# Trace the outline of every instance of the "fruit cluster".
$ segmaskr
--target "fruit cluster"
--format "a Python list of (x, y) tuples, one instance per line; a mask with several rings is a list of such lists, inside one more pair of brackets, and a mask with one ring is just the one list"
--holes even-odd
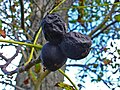
[(57, 14), (55, 13), (47, 15), (44, 19), (43, 17), (42, 24), (41, 23), (42, 27), (42, 28), (45, 38), (48, 42), (43, 46), (41, 53), (41, 59), (43, 64), (46, 68), (47, 69), (53, 71), (54, 71), (60, 68), (61, 67), (66, 63), (67, 59), (68, 58), (76, 60), (82, 59), (84, 58), (89, 54), (91, 45), (92, 43), (90, 37), (89, 37), (78, 32), (69, 32), (67, 33), (66, 31), (65, 24), (64, 20)]

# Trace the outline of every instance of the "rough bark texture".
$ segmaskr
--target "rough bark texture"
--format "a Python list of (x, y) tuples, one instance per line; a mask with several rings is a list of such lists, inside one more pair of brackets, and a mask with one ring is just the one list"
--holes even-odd
[[(51, 10), (55, 3), (55, 0), (33, 0), (33, 4), (32, 13), (33, 13), (31, 19), (31, 26), (32, 24), (31, 30), (33, 30), (33, 32), (36, 32), (38, 29), (40, 25), (41, 19)], [(63, 90), (61, 89), (53, 86), (58, 82), (63, 81), (64, 78), (63, 75), (62, 75), (57, 71), (55, 72), (53, 72), (48, 75), (43, 81), (42, 86), (41, 84), (40, 90)], [(23, 88), (25, 88), (25, 90), (34, 90), (34, 88), (32, 84), (33, 83), (30, 83), (26, 85), (23, 84), (25, 83), (23, 83), (26, 78), (28, 77), (28, 73), (27, 72), (23, 72), (25, 73), (22, 73), (18, 75), (17, 74), (16, 82), (17, 86), (19, 86)], [(56, 12), (60, 14), (67, 24), (67, 10), (62, 11), (62, 10), (58, 12)], [(59, 7), (67, 7), (71, 5), (73, 0), (66, 0), (66, 2), (62, 5)], [(42, 34), (41, 33), (38, 43), (43, 44), (45, 43), (45, 40)], [(31, 33), (31, 36), (34, 36), (35, 33)], [(24, 61), (24, 57), (21, 61), (22, 64)], [(65, 70), (65, 66), (63, 66), (62, 69)]]

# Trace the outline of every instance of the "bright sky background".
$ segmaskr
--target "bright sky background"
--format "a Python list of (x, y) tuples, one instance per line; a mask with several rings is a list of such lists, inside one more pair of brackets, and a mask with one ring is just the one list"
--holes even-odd
[[(9, 58), (14, 55), (16, 51), (14, 47), (15, 46), (9, 46), (5, 47), (4, 46), (1, 50), (0, 48), (0, 53), (4, 53), (2, 54), (7, 57), (8, 58)], [(22, 56), (20, 53), (12, 62), (7, 68), (7, 70), (11, 71), (12, 70), (17, 69), (15, 68), (19, 65), (20, 59)], [(13, 90), (15, 89), (11, 86), (3, 84), (0, 84), (0, 90), (4, 90), (3, 89), (5, 86), (5, 90)], [(12, 80), (12, 84), (14, 85), (17, 83), (14, 81), (17, 74), (14, 74)], [(1, 78), (0, 76), (0, 81), (5, 81), (6, 79), (9, 80), (6, 76), (5, 74), (5, 77), (6, 78)], [(6, 62), (5, 61), (0, 60), (0, 65), (2, 65)], [(4, 74), (5, 73), (1, 72), (1, 68), (0, 70), (0, 74), (4, 75)], [(0, 38), (0, 39), (4, 39), (2, 38)], [(4, 44), (2, 43), (0, 43), (0, 44)], [(8, 39), (7, 37), (6, 39)], [(13, 64), (13, 62), (14, 62), (14, 63)], [(9, 82), (9, 81), (8, 80), (8, 82)]]

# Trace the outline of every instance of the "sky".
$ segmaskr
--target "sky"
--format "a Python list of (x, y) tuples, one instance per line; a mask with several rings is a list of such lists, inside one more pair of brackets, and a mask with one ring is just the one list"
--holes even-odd
[[(15, 54), (16, 50), (14, 46), (8, 46), (6, 47), (2, 47), (4, 48), (0, 49), (0, 53), (4, 53), (2, 54), (7, 57), (8, 58), (9, 58)], [(11, 71), (12, 70), (16, 69), (16, 68), (19, 64), (20, 59), (22, 56), (23, 55), (19, 54), (18, 55), (7, 68), (7, 70)], [(11, 86), (3, 84), (0, 84), (0, 90), (3, 90), (5, 87), (5, 90), (13, 90), (15, 89)], [(0, 74), (1, 74), (5, 76), (5, 78), (0, 77), (0, 81), (11, 80), (9, 78), (8, 79), (6, 75), (5, 75), (4, 74), (1, 70), (0, 68)], [(13, 80), (15, 80), (17, 74), (14, 74), (12, 80), (12, 84), (14, 85), (17, 83)], [(0, 60), (0, 65), (2, 65), (6, 62), (5, 61)], [(4, 38), (0, 38), (1, 39), (2, 39)], [(4, 44), (3, 42), (2, 44)], [(10, 81), (6, 81), (8, 82)], [(6, 37), (6, 39), (7, 39), (7, 38)], [(0, 44), (1, 44), (1, 43), (0, 42)]]

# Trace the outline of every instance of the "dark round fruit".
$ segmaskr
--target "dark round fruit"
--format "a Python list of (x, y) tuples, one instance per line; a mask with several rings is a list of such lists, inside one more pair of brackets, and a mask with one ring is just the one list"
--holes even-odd
[(46, 40), (55, 43), (53, 44), (57, 44), (61, 42), (63, 37), (66, 32), (65, 23), (63, 20), (58, 14), (54, 13), (53, 14), (49, 14), (45, 16), (45, 19), (44, 17), (41, 24), (44, 35)]
[(66, 63), (67, 59), (67, 58), (62, 52), (59, 46), (57, 45), (55, 45), (49, 42), (50, 43), (46, 43), (43, 47), (41, 53), (41, 57), (42, 63), (46, 68), (47, 69), (53, 71), (54, 71), (60, 68)]
[(68, 58), (77, 60), (85, 58), (89, 53), (90, 52), (90, 48), (92, 43), (90, 37), (87, 36), (77, 32), (70, 32), (66, 34), (63, 40), (60, 45), (59, 45), (64, 54), (68, 57)]

